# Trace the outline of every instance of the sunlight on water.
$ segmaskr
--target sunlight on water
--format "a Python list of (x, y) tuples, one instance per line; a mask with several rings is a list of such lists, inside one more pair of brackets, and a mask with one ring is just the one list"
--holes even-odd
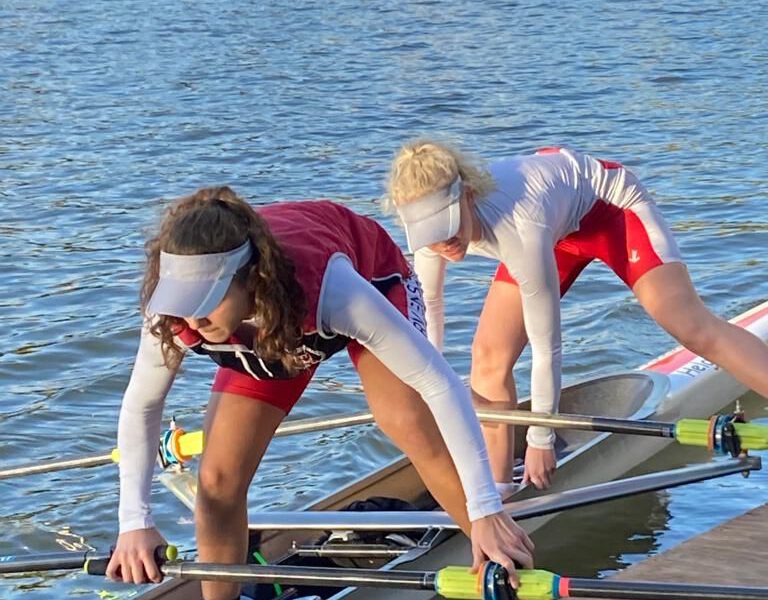
[[(157, 4), (143, 1), (67, 3), (11, 0), (0, 4), (0, 56), (5, 76), (0, 79), (0, 337), (0, 463), (7, 464), (108, 451), (113, 447), (119, 407), (138, 341), (138, 298), (145, 236), (167, 199), (210, 183), (227, 183), (255, 202), (328, 196), (381, 221), (403, 247), (403, 232), (378, 206), (389, 160), (400, 141), (436, 131), (489, 159), (563, 142), (630, 165), (655, 194), (675, 233), (701, 296), (715, 311), (731, 317), (768, 298), (765, 253), (766, 88), (765, 5), (709, 1), (614, 3), (415, 2), (407, 4), (211, 2)], [(52, 552), (64, 543), (106, 548), (115, 541), (118, 476), (113, 466), (0, 481), (0, 554)], [(563, 304), (566, 382), (636, 367), (673, 346), (607, 268), (590, 266)], [(394, 448), (370, 425), (274, 442), (250, 495), (251, 508), (297, 508), (394, 457)], [(707, 515), (697, 510), (706, 487), (626, 505), (632, 516), (611, 540), (583, 550), (575, 523), (569, 552), (583, 560), (575, 570), (599, 573), (639, 559), (764, 498), (757, 476), (733, 499), (723, 490)], [(466, 376), (473, 330), (494, 265), (474, 258), (450, 269), (446, 357)], [(321, 369), (293, 417), (360, 411), (365, 403), (346, 357), (339, 356)], [(101, 588), (124, 597), (134, 591), (71, 573), (0, 580), (1, 598), (95, 597)], [(174, 413), (188, 430), (201, 426), (213, 365), (191, 359), (167, 400), (166, 419)], [(163, 533), (185, 548), (194, 546), (190, 516), (157, 484), (151, 500)], [(528, 390), (529, 356), (524, 354), (517, 371), (521, 394)]]

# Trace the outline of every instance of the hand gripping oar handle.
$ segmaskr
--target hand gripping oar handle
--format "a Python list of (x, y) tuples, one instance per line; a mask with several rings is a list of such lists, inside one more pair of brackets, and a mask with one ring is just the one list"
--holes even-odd
[(666, 600), (768, 600), (768, 588), (676, 583), (614, 581), (609, 580), (572, 578), (541, 570), (518, 569), (516, 574), (520, 584), (516, 590), (511, 587), (507, 571), (497, 563), (487, 562), (478, 573), (471, 573), (467, 566), (446, 567), (437, 571), (382, 570), (335, 567), (309, 567), (294, 565), (265, 565), (202, 563), (174, 561), (160, 567), (165, 576), (187, 580), (233, 582), (254, 584), (279, 582), (284, 584), (339, 588), (348, 587), (434, 591), (447, 600), (558, 600), (562, 598), (620, 598), (628, 600), (659, 598)]
[[(107, 557), (100, 557), (86, 558), (83, 567), (84, 572), (90, 575), (105, 575), (107, 567), (112, 557), (114, 548)], [(162, 567), (166, 562), (176, 560), (178, 555), (178, 551), (176, 547), (172, 545), (158, 545), (154, 551), (154, 560), (158, 567)]]

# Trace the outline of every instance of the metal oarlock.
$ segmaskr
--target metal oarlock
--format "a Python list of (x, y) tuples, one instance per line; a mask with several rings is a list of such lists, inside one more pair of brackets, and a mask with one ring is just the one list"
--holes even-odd
[(719, 454), (729, 454), (735, 458), (742, 454), (742, 447), (740, 437), (736, 434), (735, 423), (745, 423), (744, 415), (738, 412), (730, 415), (718, 415), (711, 417), (709, 424), (710, 424), (709, 450)]
[(489, 562), (484, 565), (483, 572), (483, 600), (514, 600), (517, 596), (515, 590), (511, 587), (507, 570), (499, 564), (493, 562)]
[[(467, 566), (449, 566), (434, 572), (426, 572), (423, 579), (424, 583), (423, 589), (433, 588), (442, 598), (457, 599), (488, 600), (513, 600), (517, 598), (516, 592), (511, 586), (507, 570), (499, 564), (492, 562), (485, 562), (477, 573), (471, 573)], [(530, 579), (534, 571), (519, 571), (520, 576)], [(535, 584), (531, 587), (539, 588)]]

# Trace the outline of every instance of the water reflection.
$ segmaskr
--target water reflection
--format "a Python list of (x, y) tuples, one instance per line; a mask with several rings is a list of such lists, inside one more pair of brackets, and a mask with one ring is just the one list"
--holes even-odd
[[(735, 475), (576, 509), (565, 512), (535, 536), (538, 566), (560, 573), (584, 577), (605, 576), (654, 554), (662, 552), (729, 519), (760, 505), (765, 501), (765, 491), (768, 487), (768, 473), (764, 470), (751, 473), (748, 479)], [(705, 450), (674, 444), (629, 473), (625, 477), (701, 463), (712, 459)], [(768, 401), (750, 392), (739, 399), (748, 419), (768, 424)], [(733, 410), (734, 405), (725, 410)]]

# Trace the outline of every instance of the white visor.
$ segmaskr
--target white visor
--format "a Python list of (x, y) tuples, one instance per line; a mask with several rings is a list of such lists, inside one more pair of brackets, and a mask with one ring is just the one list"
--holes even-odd
[(150, 314), (200, 318), (208, 315), (217, 307), (224, 297), (235, 273), (249, 261), (252, 255), (250, 240), (246, 240), (245, 244), (228, 252), (197, 255), (183, 255), (171, 254), (160, 251), (160, 278), (146, 309)]
[(397, 206), (397, 211), (405, 228), (408, 246), (411, 252), (432, 244), (450, 239), (455, 236), (459, 229), (460, 223), (460, 201), (463, 188), (461, 178), (457, 177), (450, 186), (421, 198), (416, 201)]

